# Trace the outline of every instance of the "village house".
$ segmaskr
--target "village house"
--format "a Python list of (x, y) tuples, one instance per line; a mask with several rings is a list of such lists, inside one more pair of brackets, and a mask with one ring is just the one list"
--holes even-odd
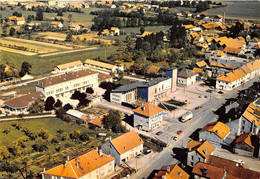
[(249, 157), (253, 157), (255, 147), (252, 145), (252, 141), (253, 133), (249, 133), (251, 132), (247, 133), (244, 133), (237, 137), (235, 141), (234, 142), (234, 153), (236, 154), (245, 156)]
[(229, 146), (229, 143), (225, 143), (227, 142), (225, 141), (230, 133), (230, 131), (231, 129), (223, 123), (221, 122), (212, 122), (203, 127), (199, 132), (199, 137), (200, 141), (202, 140), (206, 140), (211, 143), (214, 147), (219, 148), (220, 148), (224, 145)]
[(82, 7), (85, 8), (89, 8), (90, 7), (89, 3), (82, 3)]
[(7, 19), (15, 25), (20, 25), (18, 26), (23, 25), (25, 24), (25, 18), (23, 17), (11, 16)]
[(206, 140), (207, 141), (197, 142), (199, 141), (190, 140), (187, 145), (187, 147), (186, 147), (188, 151), (187, 156), (187, 165), (192, 167), (198, 163), (198, 162), (202, 162), (205, 163), (206, 159), (214, 152), (215, 148), (213, 145)]
[(88, 69), (84, 69), (78, 71), (65, 73), (57, 76), (49, 77), (39, 81), (36, 86), (36, 91), (42, 91), (43, 94), (47, 97), (51, 96), (55, 98), (64, 97), (69, 97), (77, 90), (81, 92), (85, 92), (86, 88), (89, 87), (95, 88), (98, 87), (98, 73), (94, 71)]
[(155, 76), (159, 75), (163, 75), (163, 71), (160, 67), (152, 65), (147, 71), (146, 74), (149, 75), (155, 75)]
[(221, 24), (223, 20), (223, 16), (221, 15), (216, 15), (215, 17), (214, 15), (213, 21), (216, 22), (221, 22)]
[(181, 72), (179, 72), (177, 77), (178, 85), (182, 85), (187, 87), (188, 86), (195, 83), (196, 82), (196, 78), (197, 74), (193, 73), (193, 72), (186, 69), (182, 70)]
[(121, 66), (117, 65), (114, 65), (98, 61), (89, 59), (86, 59), (84, 63), (85, 67), (87, 67), (93, 70), (109, 73), (119, 73), (119, 72), (124, 70), (124, 67), (120, 65)]
[(76, 32), (80, 30), (80, 26), (77, 24), (72, 24), (68, 27), (70, 27), (70, 30), (75, 31), (76, 31)]
[(109, 29), (104, 29), (101, 33), (101, 35), (106, 36), (116, 36), (120, 35), (120, 29), (116, 27), (111, 27), (110, 31)]
[(115, 171), (115, 160), (111, 157), (105, 154), (103, 154), (101, 150), (98, 153), (95, 149), (91, 151), (86, 153), (71, 160), (67, 159), (65, 163), (51, 169), (43, 172), (42, 174), (42, 178), (45, 179), (67, 179), (71, 178), (76, 179), (91, 179), (95, 178), (100, 179), (105, 179)]
[(63, 24), (61, 22), (57, 21), (52, 21), (50, 25), (51, 25), (51, 29), (52, 28), (60, 29), (63, 28)]
[(41, 92), (32, 92), (34, 93), (29, 93), (29, 94), (14, 98), (10, 100), (4, 102), (5, 108), (7, 110), (11, 112), (12, 113), (17, 114), (24, 113), (24, 114), (28, 113), (28, 109), (31, 104), (37, 99), (44, 99), (45, 97), (43, 93)]
[(105, 143), (101, 146), (103, 152), (108, 155), (112, 156), (115, 160), (115, 163), (118, 165), (122, 165), (120, 164), (125, 163), (131, 159), (132, 159), (143, 152), (143, 141), (135, 131), (130, 131), (112, 140), (110, 140)]
[(84, 67), (82, 62), (79, 60), (77, 61), (71, 62), (59, 65), (58, 65), (55, 67), (54, 68), (53, 72), (58, 73), (62, 73), (70, 71), (78, 70)]
[(212, 156), (209, 156), (205, 163), (200, 162), (195, 165), (192, 171), (193, 174), (195, 179), (202, 178), (225, 178), (236, 179), (240, 178), (241, 179), (256, 178), (260, 178), (260, 173), (243, 167), (238, 163), (237, 162), (222, 158), (214, 156), (210, 155)]
[(199, 68), (206, 68), (207, 67), (207, 63), (203, 60), (198, 62), (197, 61), (196, 66)]
[(116, 5), (114, 4), (106, 4), (107, 9), (108, 8), (115, 9), (116, 7)]
[(152, 80), (144, 82), (137, 82), (127, 85), (120, 86), (120, 87), (110, 92), (110, 102), (116, 104), (121, 105), (122, 102), (129, 103), (135, 103), (139, 98), (145, 100), (146, 102), (150, 102), (166, 97), (169, 92), (174, 92), (176, 89), (176, 87), (177, 69), (172, 69), (174, 70), (168, 70), (166, 73), (166, 77), (160, 78), (156, 78)]
[(163, 117), (166, 113), (165, 114), (164, 110), (157, 106), (151, 103), (146, 103), (142, 106), (141, 106), (133, 111), (134, 113), (134, 126), (140, 129), (147, 131), (151, 131), (155, 129), (160, 127), (162, 125)]
[(176, 164), (174, 165), (168, 165), (164, 166), (157, 172), (153, 178), (154, 179), (189, 179), (190, 177), (191, 176), (187, 173), (181, 168)]

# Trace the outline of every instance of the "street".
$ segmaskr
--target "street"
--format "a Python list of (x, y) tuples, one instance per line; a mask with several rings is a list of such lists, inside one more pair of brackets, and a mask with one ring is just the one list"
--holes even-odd
[[(225, 103), (226, 99), (236, 96), (239, 90), (249, 88), (254, 82), (260, 79), (257, 77), (247, 82), (243, 87), (241, 86), (231, 91), (227, 91), (222, 95), (215, 93), (211, 94), (212, 98), (205, 103), (201, 109), (195, 110), (193, 109), (192, 111), (194, 115), (193, 119), (184, 123), (179, 122), (178, 118), (172, 118), (167, 120), (167, 124), (157, 130), (152, 132), (154, 135), (158, 130), (163, 132), (158, 138), (166, 142), (169, 141), (169, 146), (165, 148), (162, 152), (159, 153), (154, 157), (148, 160), (140, 160), (137, 173), (130, 176), (131, 179), (147, 178), (153, 170), (159, 170), (162, 166), (167, 165), (172, 165), (178, 163), (178, 160), (174, 158), (173, 148), (180, 148), (185, 147), (190, 139), (189, 135), (190, 136), (196, 129), (204, 127), (207, 123), (213, 122), (217, 120), (217, 115), (213, 112), (220, 107)], [(182, 130), (184, 134), (176, 141), (172, 140), (171, 137), (176, 134), (177, 130)], [(203, 92), (197, 89), (196, 91), (197, 86), (192, 86), (191, 89), (186, 89), (186, 91), (191, 91), (196, 94)], [(179, 88), (178, 90), (183, 90)]]

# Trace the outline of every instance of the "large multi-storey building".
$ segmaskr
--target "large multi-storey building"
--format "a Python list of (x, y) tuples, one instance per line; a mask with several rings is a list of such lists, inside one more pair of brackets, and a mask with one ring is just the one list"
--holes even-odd
[(115, 104), (119, 104), (119, 105), (123, 102), (128, 103), (132, 103), (136, 102), (138, 98), (145, 100), (146, 102), (150, 102), (166, 97), (169, 92), (174, 92), (176, 89), (177, 69), (173, 69), (166, 72), (166, 77), (162, 78), (157, 78), (153, 80), (142, 82), (138, 82), (127, 85), (122, 86), (112, 91), (111, 92), (110, 97), (110, 101)]
[(40, 91), (44, 94), (46, 98), (50, 96), (52, 96), (55, 98), (64, 97), (68, 97), (72, 94), (73, 94), (75, 90), (81, 91), (81, 92), (85, 91), (87, 87), (94, 87), (92, 88), (98, 87), (98, 73), (88, 69), (83, 69), (85, 70), (81, 70), (74, 72), (67, 73), (60, 75), (52, 77), (48, 77), (43, 80), (39, 81), (37, 85), (36, 86), (36, 91)]

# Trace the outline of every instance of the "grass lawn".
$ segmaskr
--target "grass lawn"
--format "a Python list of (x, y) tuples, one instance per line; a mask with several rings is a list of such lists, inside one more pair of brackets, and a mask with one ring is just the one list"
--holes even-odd
[(41, 75), (46, 74), (52, 71), (55, 66), (66, 63), (78, 60), (80, 60), (83, 62), (88, 58), (92, 59), (100, 57), (101, 59), (105, 59), (106, 58), (112, 54), (115, 53), (118, 48), (119, 47), (113, 46), (109, 46), (111, 47), (105, 47), (99, 48), (95, 50), (79, 52), (74, 52), (72, 56), (71, 53), (66, 54), (62, 54), (58, 56), (54, 56), (46, 57), (41, 58), (37, 56), (27, 56), (19, 54), (4, 51), (0, 51), (0, 55), (3, 62), (10, 61), (14, 62), (19, 70), (21, 66), (22, 62), (26, 61), (32, 65), (32, 69), (31, 74), (37, 76)]

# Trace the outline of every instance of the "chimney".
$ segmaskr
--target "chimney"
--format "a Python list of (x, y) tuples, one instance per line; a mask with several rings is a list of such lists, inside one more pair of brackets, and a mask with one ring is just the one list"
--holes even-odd
[(126, 149), (125, 145), (123, 148)]
[(170, 173), (170, 166), (167, 166), (167, 172)]
[(144, 110), (145, 112), (145, 107), (144, 106), (141, 108), (143, 112)]
[(98, 152), (100, 157), (102, 157), (103, 156), (102, 149), (98, 149), (100, 150)]
[(43, 171), (44, 173), (46, 170), (44, 166)]
[(203, 175), (207, 175), (207, 168), (205, 167), (201, 169)]
[(110, 142), (112, 138), (111, 137), (110, 135), (109, 138)]
[(181, 177), (182, 177), (182, 173), (180, 172), (177, 174)]
[(224, 167), (224, 172), (222, 178), (223, 179), (225, 179), (227, 174), (227, 171)]
[(191, 147), (189, 147), (189, 153), (191, 151)]
[(155, 178), (157, 175), (157, 173), (155, 173)]
[(163, 174), (162, 179), (166, 179), (168, 178), (164, 175)]
[(70, 160), (68, 155), (67, 157), (67, 161), (69, 161)]
[(206, 156), (207, 154), (207, 150), (205, 148), (204, 153)]

